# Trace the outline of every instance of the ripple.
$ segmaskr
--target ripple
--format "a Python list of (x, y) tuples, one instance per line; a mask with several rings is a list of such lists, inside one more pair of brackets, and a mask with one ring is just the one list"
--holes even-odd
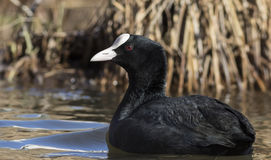
[(31, 120), (27, 121), (15, 120), (0, 120), (0, 127), (14, 127), (30, 129), (57, 130), (66, 130), (70, 131), (71, 130), (75, 130), (90, 129), (104, 127), (108, 126), (108, 124), (106, 123), (102, 123), (86, 121), (78, 121), (58, 120)]
[(42, 114), (20, 114), (22, 115), (18, 115), (15, 117), (22, 118), (30, 118), (28, 119), (32, 118), (31, 119), (35, 118), (39, 118), (46, 117), (46, 115)]

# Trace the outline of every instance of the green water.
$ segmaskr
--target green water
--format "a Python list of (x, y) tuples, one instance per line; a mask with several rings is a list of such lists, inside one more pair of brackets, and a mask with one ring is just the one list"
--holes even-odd
[(170, 159), (193, 160), (242, 160), (247, 160), (251, 159), (258, 160), (271, 160), (271, 93), (265, 93), (251, 92), (243, 94), (238, 93), (234, 94), (223, 95), (217, 98), (229, 104), (246, 115), (253, 125), (256, 131), (257, 137), (254, 147), (254, 154), (249, 156), (220, 157), (185, 155), (181, 156), (173, 155), (140, 155), (123, 153), (112, 148), (108, 149), (105, 138), (109, 122), (116, 108), (122, 97), (123, 93), (103, 93), (93, 89), (84, 90), (76, 89), (48, 89), (28, 88), (24, 89), (10, 86), (1, 85), (0, 92), (0, 159), (48, 159), (52, 158), (57, 159), (124, 159)]

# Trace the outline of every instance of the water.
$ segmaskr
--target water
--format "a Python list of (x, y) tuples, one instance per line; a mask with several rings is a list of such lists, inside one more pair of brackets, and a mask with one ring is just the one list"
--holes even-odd
[(106, 141), (106, 137), (108, 126), (116, 107), (121, 99), (123, 93), (104, 93), (94, 90), (42, 89), (29, 88), (27, 89), (19, 89), (15, 87), (8, 87), (1, 85), (0, 91), (0, 159), (44, 159), (48, 158), (61, 159), (122, 159), (169, 159), (192, 160), (255, 160), (266, 160), (271, 159), (271, 94), (254, 92), (243, 94), (224, 95), (218, 98), (236, 108), (247, 116), (255, 128), (257, 134), (256, 142), (254, 146), (254, 154), (251, 156), (214, 157), (210, 156), (179, 155), (145, 155), (129, 154), (118, 150), (109, 146), (109, 150)]

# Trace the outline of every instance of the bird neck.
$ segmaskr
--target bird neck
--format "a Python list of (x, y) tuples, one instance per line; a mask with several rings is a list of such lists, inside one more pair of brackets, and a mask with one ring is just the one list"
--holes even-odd
[(166, 70), (166, 66), (161, 67), (161, 69), (157, 68), (156, 71), (152, 69), (150, 69), (154, 72), (148, 72), (147, 68), (143, 73), (142, 71), (136, 72), (130, 72), (128, 71), (129, 82), (129, 86), (123, 98), (123, 99), (119, 105), (117, 110), (112, 120), (113, 121), (118, 121), (127, 118), (142, 104), (154, 99), (158, 99), (162, 97), (165, 97), (165, 86)]

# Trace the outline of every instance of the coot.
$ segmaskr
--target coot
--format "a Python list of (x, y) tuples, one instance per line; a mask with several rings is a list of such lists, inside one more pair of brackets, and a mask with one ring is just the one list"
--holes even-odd
[(96, 54), (90, 61), (105, 61), (109, 60), (121, 66), (128, 72), (129, 82), (129, 86), (111, 121), (109, 129), (109, 141), (111, 145), (127, 152), (155, 154), (197, 154), (220, 155), (243, 155), (252, 153), (252, 145), (255, 139), (255, 133), (253, 128), (246, 117), (229, 106), (213, 98), (197, 95), (186, 96), (174, 98), (165, 96), (166, 60), (165, 53), (161, 45), (140, 35), (121, 34), (115, 41), (112, 46)]

